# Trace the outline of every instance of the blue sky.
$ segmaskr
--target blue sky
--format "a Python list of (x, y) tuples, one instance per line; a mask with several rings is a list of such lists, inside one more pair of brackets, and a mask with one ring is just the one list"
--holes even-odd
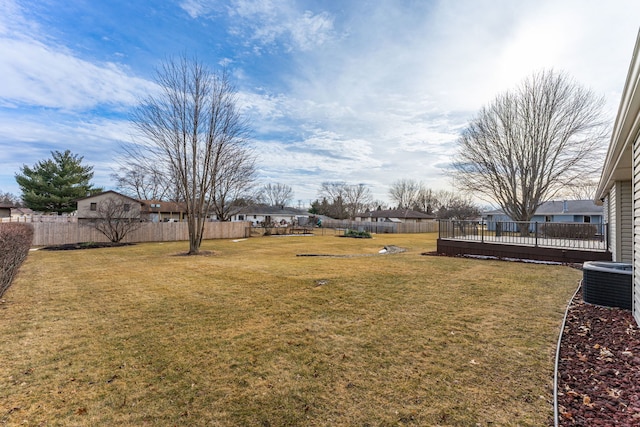
[(242, 105), (251, 120), (261, 183), (278, 182), (294, 187), (295, 203), (309, 204), (324, 180), (367, 184), (377, 199), (386, 200), (389, 184), (404, 177), (420, 180), (433, 189), (453, 189), (443, 170), (453, 159), (456, 137), (480, 107), (533, 72), (548, 67), (564, 71), (606, 99), (606, 114), (614, 119), (638, 30), (640, 3), (636, 0), (415, 0), (327, 0), (305, 1), (281, 0), (167, 0), (163, 1), (1, 0), (0, 5), (0, 190), (20, 194), (14, 177), (21, 167), (50, 157), (50, 151), (69, 149), (95, 168), (94, 183), (107, 189), (115, 188), (110, 177), (121, 142), (131, 142), (130, 110), (153, 86), (154, 70), (168, 57), (182, 54), (195, 55), (212, 67), (228, 66), (239, 89)]

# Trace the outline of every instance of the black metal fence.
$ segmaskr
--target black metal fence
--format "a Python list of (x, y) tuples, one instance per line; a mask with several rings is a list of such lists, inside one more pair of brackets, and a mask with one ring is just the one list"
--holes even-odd
[(525, 246), (561, 248), (587, 250), (599, 250), (606, 251), (608, 247), (608, 223), (585, 223), (519, 222), (511, 221), (489, 222), (446, 220), (441, 220), (439, 228), (439, 238), (497, 244), (507, 244)]

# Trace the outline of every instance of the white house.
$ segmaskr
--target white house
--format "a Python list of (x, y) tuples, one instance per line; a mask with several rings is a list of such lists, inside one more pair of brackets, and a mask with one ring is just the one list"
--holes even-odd
[(613, 261), (633, 263), (633, 306), (635, 320), (640, 323), (640, 137), (640, 33), (637, 39), (614, 126), (605, 162), (596, 195), (597, 201), (603, 204), (605, 220), (609, 223), (609, 235), (611, 252)]
[(368, 222), (386, 222), (409, 223), (415, 223), (431, 221), (435, 221), (436, 217), (432, 215), (407, 209), (394, 209), (392, 210), (375, 210), (362, 213), (358, 213), (355, 217), (355, 221)]
[(231, 221), (250, 221), (254, 225), (260, 225), (267, 223), (278, 225), (289, 225), (306, 223), (306, 221), (310, 216), (309, 212), (301, 209), (297, 209), (289, 207), (279, 206), (254, 205), (242, 208), (240, 212), (231, 216)]

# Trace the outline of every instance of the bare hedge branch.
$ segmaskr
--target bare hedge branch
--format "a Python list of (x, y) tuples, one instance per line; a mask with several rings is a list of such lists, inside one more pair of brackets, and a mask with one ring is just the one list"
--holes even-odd
[(132, 204), (120, 198), (110, 197), (98, 202), (88, 225), (93, 227), (107, 237), (111, 242), (118, 243), (122, 241), (128, 234), (140, 228), (142, 224), (140, 220), (140, 206)]
[(0, 224), (0, 298), (11, 285), (17, 273), (19, 268), (27, 256), (33, 239), (33, 228), (28, 224), (8, 223), (6, 224)]

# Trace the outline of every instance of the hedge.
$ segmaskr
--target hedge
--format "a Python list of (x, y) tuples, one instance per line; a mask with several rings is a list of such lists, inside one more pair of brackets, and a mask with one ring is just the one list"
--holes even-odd
[(10, 223), (0, 224), (0, 298), (11, 285), (17, 273), (19, 268), (27, 256), (33, 237), (33, 229), (29, 224)]

